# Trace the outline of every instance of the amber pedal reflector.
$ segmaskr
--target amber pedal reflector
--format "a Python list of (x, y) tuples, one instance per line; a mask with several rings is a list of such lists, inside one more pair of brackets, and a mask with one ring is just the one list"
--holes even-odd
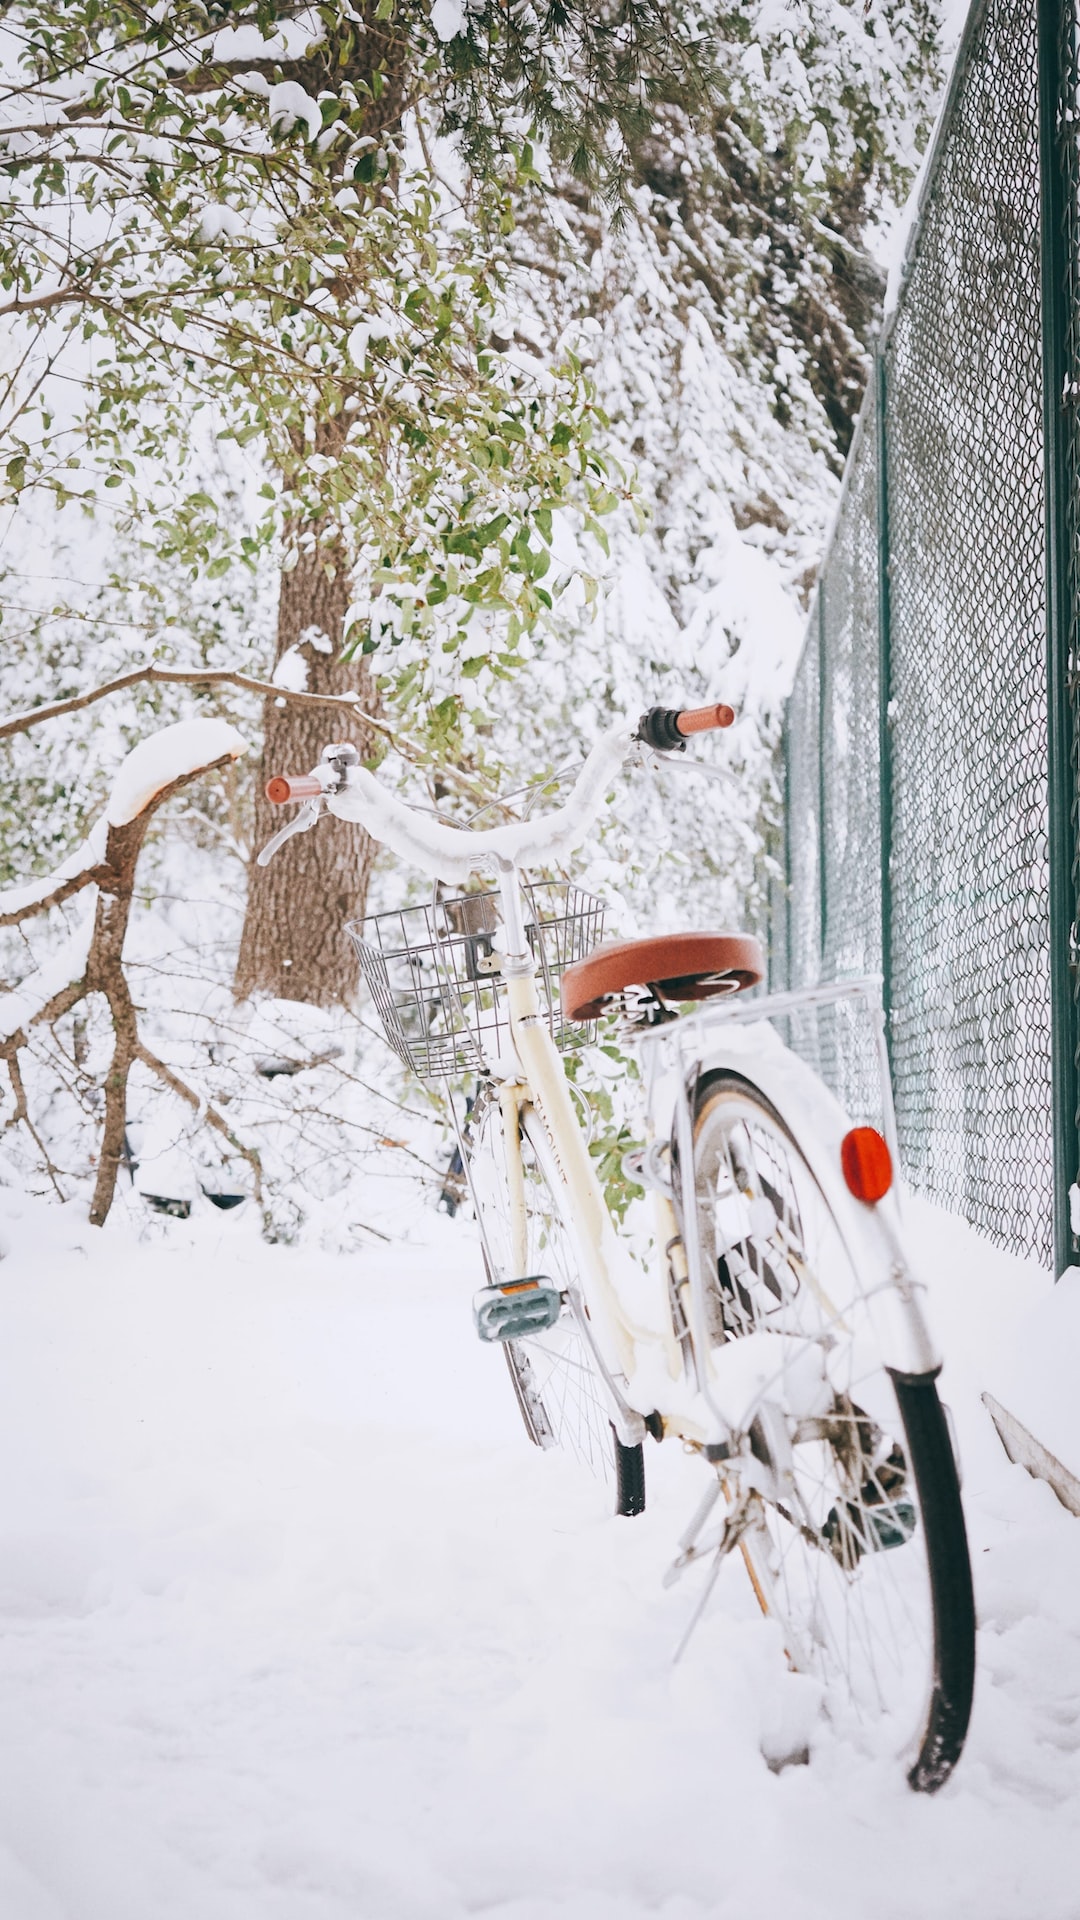
[(891, 1157), (886, 1141), (876, 1129), (865, 1126), (851, 1129), (844, 1137), (841, 1144), (842, 1171), (848, 1188), (856, 1198), (868, 1204), (878, 1202), (892, 1186), (893, 1172)]

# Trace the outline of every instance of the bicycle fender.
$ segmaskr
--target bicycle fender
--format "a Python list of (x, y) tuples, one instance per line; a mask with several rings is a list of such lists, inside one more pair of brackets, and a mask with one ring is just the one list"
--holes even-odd
[(837, 1100), (808, 1065), (782, 1043), (772, 1028), (762, 1023), (711, 1036), (701, 1072), (724, 1071), (741, 1077), (766, 1098), (800, 1149), (839, 1226), (853, 1264), (867, 1279), (873, 1274), (871, 1308), (886, 1364), (899, 1375), (917, 1377), (938, 1372), (942, 1358), (925, 1322), (921, 1302), (926, 1290), (904, 1245), (898, 1178), (884, 1198), (870, 1205), (855, 1198), (847, 1186), (841, 1166), (841, 1143), (852, 1123)]

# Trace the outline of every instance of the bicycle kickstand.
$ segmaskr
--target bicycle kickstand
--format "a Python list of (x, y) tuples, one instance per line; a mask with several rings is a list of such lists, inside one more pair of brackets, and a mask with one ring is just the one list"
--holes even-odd
[(718, 1478), (701, 1501), (685, 1531), (678, 1541), (680, 1552), (663, 1577), (663, 1587), (670, 1587), (691, 1566), (711, 1556), (713, 1562), (705, 1584), (673, 1655), (673, 1664), (677, 1664), (706, 1608), (726, 1557), (739, 1542), (751, 1523), (751, 1515), (746, 1504), (725, 1515), (722, 1525), (699, 1544), (698, 1538), (724, 1490)]

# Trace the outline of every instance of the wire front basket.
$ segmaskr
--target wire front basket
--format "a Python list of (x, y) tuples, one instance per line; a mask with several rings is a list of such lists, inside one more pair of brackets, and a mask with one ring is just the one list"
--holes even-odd
[[(476, 1069), (510, 1048), (508, 1008), (493, 939), (498, 920), (499, 896), (494, 890), (449, 896), (434, 903), (374, 915), (347, 925), (390, 1047), (420, 1077), (429, 1078)], [(528, 940), (536, 960), (539, 1001), (557, 1045), (581, 1045), (591, 1037), (592, 1028), (563, 1021), (558, 984), (565, 967), (589, 954), (603, 938), (604, 903), (566, 882), (536, 882), (522, 886)]]

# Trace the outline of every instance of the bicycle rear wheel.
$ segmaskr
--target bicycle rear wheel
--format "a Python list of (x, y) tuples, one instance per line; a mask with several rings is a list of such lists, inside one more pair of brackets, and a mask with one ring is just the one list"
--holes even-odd
[(641, 1446), (623, 1446), (612, 1427), (609, 1397), (585, 1330), (586, 1312), (580, 1286), (580, 1259), (565, 1189), (540, 1117), (530, 1109), (521, 1116), (521, 1152), (525, 1191), (525, 1248), (517, 1247), (510, 1206), (503, 1118), (497, 1100), (484, 1098), (471, 1126), (470, 1175), (474, 1201), (482, 1217), (485, 1262), (490, 1285), (526, 1273), (548, 1276), (565, 1296), (566, 1308), (556, 1325), (542, 1333), (504, 1342), (504, 1351), (519, 1409), (530, 1439), (543, 1449), (558, 1446), (568, 1451), (600, 1479), (615, 1482), (617, 1512), (631, 1515), (644, 1509), (644, 1473)]
[(865, 1723), (879, 1719), (907, 1735), (912, 1786), (932, 1792), (946, 1781), (962, 1750), (970, 1712), (974, 1672), (974, 1615), (970, 1568), (955, 1458), (933, 1375), (898, 1377), (885, 1366), (875, 1333), (869, 1293), (849, 1253), (843, 1227), (781, 1115), (756, 1087), (732, 1072), (704, 1076), (695, 1099), (695, 1187), (700, 1241), (707, 1280), (708, 1339), (715, 1345), (762, 1334), (769, 1381), (750, 1442), (764, 1469), (742, 1550), (760, 1605), (781, 1623), (790, 1664), (821, 1676), (832, 1715)]

